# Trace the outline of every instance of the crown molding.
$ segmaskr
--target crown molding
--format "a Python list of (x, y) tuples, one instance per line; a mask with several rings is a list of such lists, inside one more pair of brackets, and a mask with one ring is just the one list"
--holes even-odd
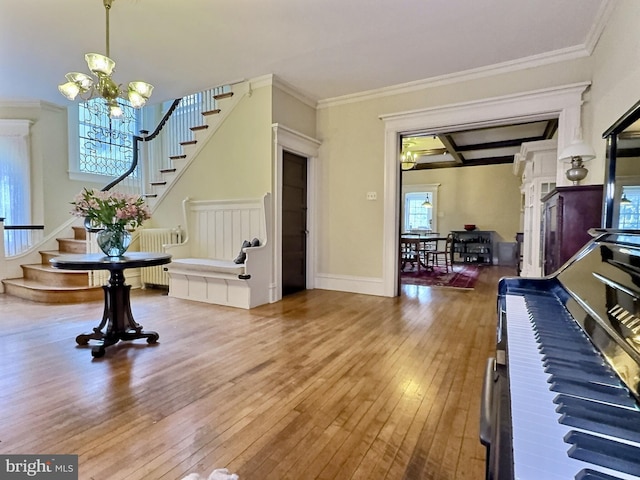
[(66, 107), (46, 101), (36, 100), (4, 99), (0, 99), (0, 108), (18, 108), (27, 109), (25, 108), (34, 109), (45, 109), (55, 111), (62, 111), (66, 110)]
[(40, 108), (42, 103), (41, 101), (37, 100), (27, 100), (0, 98), (0, 108)]
[(274, 75), (270, 74), (250, 78), (247, 82), (250, 86), (250, 89), (266, 87), (267, 86), (272, 86), (274, 79)]
[(251, 89), (259, 88), (269, 86), (276, 88), (293, 97), (305, 104), (315, 109), (317, 105), (317, 101), (303, 93), (298, 89), (292, 85), (286, 82), (274, 74), (267, 74), (261, 76), (255, 77), (247, 81)]
[(611, 16), (616, 4), (613, 0), (604, 0), (596, 16), (596, 20), (591, 28), (584, 45), (587, 52), (591, 55), (593, 52), (601, 36), (603, 31)]
[(498, 64), (430, 78), (378, 89), (365, 91), (343, 96), (319, 101), (317, 105), (319, 109), (380, 98), (389, 96), (409, 93), (428, 88), (439, 87), (476, 79), (498, 75), (570, 60), (588, 57), (589, 53), (584, 46), (579, 46), (536, 55)]
[(273, 74), (273, 86), (277, 88), (287, 94), (293, 97), (304, 104), (312, 108), (317, 108), (318, 103), (316, 100), (302, 92), (291, 84), (283, 80), (277, 76)]

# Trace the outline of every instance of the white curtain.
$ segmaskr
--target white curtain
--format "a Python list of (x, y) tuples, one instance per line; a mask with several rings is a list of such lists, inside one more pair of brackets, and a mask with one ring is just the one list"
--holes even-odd
[(29, 134), (30, 120), (0, 120), (0, 217), (5, 217), (5, 225), (26, 225), (31, 224), (31, 198), (30, 175)]

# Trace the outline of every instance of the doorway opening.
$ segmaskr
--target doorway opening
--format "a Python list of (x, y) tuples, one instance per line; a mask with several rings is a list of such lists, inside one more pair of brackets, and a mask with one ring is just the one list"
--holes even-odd
[(429, 132), (433, 135), (449, 131), (459, 131), (553, 118), (558, 118), (557, 134), (559, 150), (570, 143), (571, 135), (581, 124), (581, 106), (583, 102), (582, 95), (591, 82), (584, 82), (574, 84), (505, 96), (485, 99), (433, 108), (382, 115), (379, 117), (385, 122), (385, 197), (383, 230), (384, 242), (382, 277), (382, 294), (386, 296), (399, 296), (399, 253), (400, 209), (401, 167), (402, 139), (414, 132)]

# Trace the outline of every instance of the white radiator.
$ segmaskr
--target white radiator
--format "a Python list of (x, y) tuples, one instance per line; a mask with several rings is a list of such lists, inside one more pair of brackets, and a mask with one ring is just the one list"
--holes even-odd
[[(164, 252), (163, 244), (174, 244), (182, 242), (182, 237), (181, 230), (177, 228), (151, 228), (140, 230), (140, 250), (147, 252)], [(169, 278), (162, 265), (157, 266), (141, 268), (141, 281), (143, 285), (165, 286), (169, 286)]]

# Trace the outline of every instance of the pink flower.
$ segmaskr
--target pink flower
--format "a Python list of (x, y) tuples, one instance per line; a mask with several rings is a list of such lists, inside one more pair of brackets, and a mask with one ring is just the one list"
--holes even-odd
[(131, 195), (120, 192), (114, 192), (90, 190), (86, 188), (73, 198), (71, 215), (88, 218), (92, 223), (102, 225), (106, 227), (112, 226), (123, 229), (127, 227), (135, 228), (141, 225), (143, 221), (150, 218), (150, 210), (142, 197), (138, 195)]

